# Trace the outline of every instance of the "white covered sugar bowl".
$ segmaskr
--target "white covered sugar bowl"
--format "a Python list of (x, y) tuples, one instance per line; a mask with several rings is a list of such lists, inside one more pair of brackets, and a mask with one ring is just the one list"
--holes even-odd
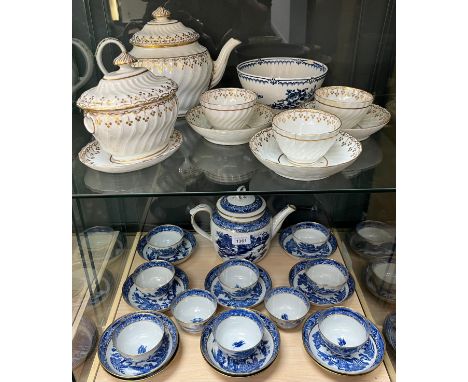
[[(84, 92), (76, 103), (84, 112), (84, 123), (87, 130), (92, 133), (104, 151), (109, 153), (113, 162), (122, 163), (143, 159), (165, 149), (168, 144), (173, 131), (178, 112), (178, 103), (176, 95), (177, 85), (174, 81), (162, 76), (156, 76), (145, 68), (137, 68), (131, 67), (137, 60), (127, 52), (124, 46), (118, 39), (108, 38), (100, 42), (96, 51), (96, 57), (97, 63), (104, 76), (97, 86)], [(113, 43), (119, 46), (122, 52), (113, 62), (120, 68), (116, 71), (108, 72), (105, 68), (102, 61), (102, 50), (108, 43)]]
[(219, 83), (224, 73), (230, 53), (241, 42), (232, 38), (223, 46), (217, 59), (214, 63), (207, 49), (198, 42), (199, 34), (192, 29), (185, 26), (180, 22), (170, 18), (171, 13), (163, 7), (158, 7), (151, 15), (155, 18), (149, 22), (131, 37), (130, 42), (134, 47), (130, 52), (139, 61), (133, 66), (146, 67), (157, 75), (162, 75), (172, 79), (178, 84), (179, 115), (185, 115), (187, 111), (198, 103), (199, 96), (203, 92)]
[[(215, 213), (207, 204), (201, 204), (190, 210), (192, 225), (196, 232), (212, 242), (219, 256), (225, 261), (235, 259), (243, 259), (255, 262), (260, 261), (267, 253), (273, 236), (278, 232), (283, 222), (288, 215), (295, 211), (295, 206), (289, 205), (272, 217), (270, 213), (266, 208), (266, 202), (262, 197), (254, 195), (230, 195), (221, 197), (217, 202)], [(195, 221), (195, 215), (202, 211), (208, 212), (211, 218), (210, 223), (211, 234), (202, 230)], [(245, 191), (245, 187), (241, 186), (236, 191)]]

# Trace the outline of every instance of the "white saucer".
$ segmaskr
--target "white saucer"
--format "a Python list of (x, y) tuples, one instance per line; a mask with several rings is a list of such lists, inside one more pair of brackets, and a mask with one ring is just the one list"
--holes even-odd
[[(391, 118), (391, 114), (384, 108), (377, 105), (373, 104), (369, 106), (369, 107), (367, 112), (365, 116), (354, 128), (350, 129), (342, 129), (341, 131), (348, 133), (354, 137), (359, 141), (365, 140), (378, 131), (386, 125), (387, 125)], [(315, 101), (311, 101), (304, 104), (303, 107), (306, 108), (316, 109), (315, 105)]]
[(277, 174), (283, 177), (294, 180), (309, 181), (323, 179), (331, 176), (343, 170), (354, 162), (358, 157), (362, 151), (362, 146), (357, 140), (347, 133), (340, 132), (336, 141), (327, 153), (323, 157), (313, 164), (305, 166), (301, 166), (291, 163), (281, 150), (277, 143), (271, 128), (267, 128), (255, 134), (250, 141), (249, 145), (252, 152), (259, 161)]
[(206, 276), (204, 286), (205, 290), (209, 291), (214, 295), (221, 306), (229, 308), (251, 308), (260, 304), (264, 299), (266, 292), (272, 288), (272, 282), (270, 277), (266, 270), (259, 266), (258, 266), (260, 275), (257, 285), (250, 294), (242, 299), (232, 299), (224, 290), (218, 279), (218, 269), (220, 265), (218, 265), (211, 270)]
[(189, 280), (187, 275), (180, 268), (175, 267), (176, 271), (172, 288), (168, 294), (156, 297), (137, 290), (133, 280), (132, 275), (129, 276), (122, 287), (122, 296), (127, 303), (134, 308), (140, 310), (159, 311), (161, 312), (169, 309), (172, 302), (175, 297), (189, 288)]
[(253, 115), (247, 124), (247, 127), (243, 129), (231, 130), (221, 130), (212, 127), (206, 119), (202, 110), (201, 106), (197, 106), (191, 109), (186, 115), (187, 122), (193, 129), (203, 137), (210, 142), (221, 145), (237, 145), (247, 143), (253, 135), (263, 128), (270, 126), (272, 121), (273, 115), (272, 109), (265, 105), (259, 104), (255, 104)]
[(112, 156), (108, 153), (101, 149), (99, 142), (95, 140), (89, 143), (82, 149), (78, 155), (81, 162), (88, 167), (98, 171), (109, 173), (124, 173), (138, 170), (149, 167), (161, 162), (170, 156), (179, 149), (183, 141), (182, 135), (178, 130), (174, 130), (170, 138), (168, 146), (161, 151), (145, 158), (127, 162), (125, 163), (116, 163), (112, 161)]

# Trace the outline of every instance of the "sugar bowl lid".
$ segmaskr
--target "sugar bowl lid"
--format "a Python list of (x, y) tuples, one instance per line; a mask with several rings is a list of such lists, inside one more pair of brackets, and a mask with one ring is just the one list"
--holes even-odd
[[(96, 52), (96, 60), (98, 65), (104, 76), (96, 87), (90, 89), (84, 92), (78, 100), (76, 105), (85, 110), (105, 111), (120, 110), (153, 103), (161, 99), (169, 98), (175, 95), (178, 87), (175, 82), (163, 76), (156, 76), (145, 68), (132, 67), (138, 60), (127, 52), (124, 45), (118, 40), (114, 38), (106, 38), (99, 43)], [(113, 63), (120, 68), (113, 72), (107, 72), (102, 61), (102, 51), (105, 46), (111, 43), (116, 44), (121, 49), (122, 53), (114, 59)]]
[[(232, 217), (248, 218), (256, 216), (260, 214), (265, 210), (266, 206), (265, 200), (261, 197), (256, 195), (228, 195), (220, 198), (217, 202), (217, 207), (218, 211), (224, 215)], [(245, 191), (246, 189), (243, 185), (236, 190), (239, 191)]]
[(170, 19), (171, 13), (163, 7), (158, 7), (152, 14), (154, 19), (149, 22), (139, 31), (134, 34), (130, 40), (130, 43), (135, 46), (150, 48), (157, 48), (172, 47), (190, 44), (198, 40), (199, 34), (192, 29), (185, 26), (180, 22), (176, 20)]

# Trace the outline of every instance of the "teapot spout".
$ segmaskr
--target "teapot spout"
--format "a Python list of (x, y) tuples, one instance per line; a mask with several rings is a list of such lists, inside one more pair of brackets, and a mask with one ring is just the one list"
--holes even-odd
[(230, 38), (225, 44), (221, 50), (217, 59), (214, 63), (213, 71), (213, 75), (209, 87), (211, 88), (217, 85), (220, 81), (223, 75), (230, 55), (233, 49), (241, 43), (238, 39)]
[(272, 224), (272, 236), (275, 236), (278, 232), (282, 224), (288, 215), (295, 211), (296, 209), (297, 208), (293, 205), (287, 205), (286, 207), (279, 212), (273, 217)]

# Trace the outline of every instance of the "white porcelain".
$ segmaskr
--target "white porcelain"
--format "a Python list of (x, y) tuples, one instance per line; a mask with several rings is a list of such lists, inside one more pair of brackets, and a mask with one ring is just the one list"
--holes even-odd
[[(196, 232), (212, 242), (218, 255), (224, 260), (243, 259), (255, 262), (260, 261), (266, 254), (270, 246), (272, 237), (278, 232), (284, 219), (295, 210), (295, 206), (289, 205), (272, 217), (266, 208), (266, 201), (259, 196), (240, 194), (223, 196), (216, 202), (216, 211), (206, 204), (200, 204), (190, 210), (191, 220), (192, 225)], [(206, 232), (198, 226), (195, 220), (196, 214), (203, 211), (210, 215), (211, 234)], [(241, 193), (247, 190), (242, 186), (236, 190)]]
[(340, 264), (335, 262), (332, 260), (327, 260), (327, 262), (316, 264), (312, 264), (306, 269), (305, 273), (310, 284), (314, 287), (318, 293), (333, 293), (342, 290), (347, 283), (349, 274), (345, 267)]
[(239, 129), (233, 130), (220, 130), (213, 127), (208, 121), (202, 110), (201, 106), (197, 106), (189, 110), (186, 115), (186, 119), (189, 125), (200, 135), (210, 142), (220, 145), (238, 145), (248, 143), (251, 137), (260, 130), (271, 125), (273, 114), (272, 110), (267, 106), (258, 103), (254, 105), (252, 115), (247, 124)]
[(143, 169), (157, 164), (168, 158), (178, 150), (182, 144), (183, 140), (182, 134), (178, 130), (173, 130), (168, 146), (163, 150), (155, 154), (145, 158), (132, 161), (128, 161), (124, 163), (116, 162), (113, 159), (112, 155), (102, 149), (100, 143), (96, 140), (89, 143), (82, 149), (78, 155), (81, 162), (88, 167), (94, 170), (107, 173), (126, 173)]
[(288, 159), (281, 150), (274, 136), (273, 130), (268, 128), (262, 130), (254, 135), (251, 139), (249, 145), (252, 152), (259, 161), (277, 174), (283, 177), (294, 180), (309, 181), (323, 179), (331, 176), (343, 170), (354, 162), (358, 157), (362, 151), (362, 146), (356, 139), (345, 133), (340, 132), (334, 144), (320, 160), (310, 165), (297, 165), (288, 160)]
[(319, 62), (307, 59), (286, 57), (272, 57), (255, 59), (243, 62), (237, 66), (237, 71), (239, 79), (243, 88), (251, 90), (258, 94), (258, 101), (275, 109), (287, 109), (297, 107), (302, 103), (312, 98), (316, 89), (320, 88), (324, 80), (328, 70), (327, 66)]
[(301, 252), (308, 254), (312, 254), (316, 252), (321, 251), (323, 247), (328, 241), (330, 237), (331, 233), (330, 229), (323, 225), (319, 223), (315, 222), (302, 222), (295, 224), (292, 228), (292, 236), (296, 245)]
[(153, 251), (155, 258), (160, 258), (166, 260), (175, 256), (175, 255), (180, 249), (184, 236), (184, 230), (178, 226), (167, 224), (156, 227), (150, 231), (147, 236), (148, 236), (147, 244)]
[(259, 315), (252, 311), (241, 309), (234, 309), (221, 313), (219, 317), (214, 323), (213, 331), (215, 340), (220, 348), (227, 354), (235, 358), (244, 358), (255, 352), (255, 348), (259, 345), (263, 335), (263, 322)]
[(373, 103), (373, 95), (363, 90), (344, 86), (329, 86), (318, 90), (315, 94), (316, 108), (337, 116), (342, 121), (342, 130), (355, 128), (358, 123), (367, 115), (368, 107)]
[(272, 128), (277, 142), (280, 148), (285, 154), (291, 162), (301, 165), (306, 165), (314, 163), (327, 153), (330, 148), (335, 142), (340, 130), (341, 122), (336, 116), (316, 110), (310, 109), (292, 109), (280, 113), (274, 116), (272, 123)]
[(208, 322), (214, 315), (217, 308), (217, 304), (216, 297), (206, 290), (198, 289), (190, 289), (178, 295), (171, 304), (171, 312), (174, 317), (182, 328), (188, 332), (193, 333), (200, 332), (207, 321)]
[[(341, 131), (348, 133), (354, 137), (359, 141), (363, 141), (365, 140), (388, 124), (391, 118), (390, 113), (385, 109), (377, 105), (373, 104), (367, 108), (366, 113), (363, 118), (354, 128), (348, 129), (341, 129)], [(307, 102), (301, 107), (314, 109), (318, 109), (316, 100)]]
[(207, 49), (198, 42), (199, 34), (192, 29), (185, 26), (179, 21), (170, 19), (171, 13), (163, 7), (158, 7), (151, 15), (155, 18), (149, 22), (139, 31), (134, 34), (130, 40), (133, 47), (130, 53), (139, 60), (133, 66), (149, 68), (156, 75), (165, 76), (175, 81), (179, 86), (177, 93), (179, 104), (179, 115), (184, 115), (191, 108), (197, 104), (200, 94), (206, 90), (218, 84), (224, 73), (230, 53), (241, 42), (232, 38), (225, 43), (220, 52), (217, 60), (213, 62)]
[(130, 359), (135, 362), (147, 360), (158, 350), (162, 343), (165, 331), (164, 322), (160, 320), (155, 316), (143, 314), (141, 318), (133, 320), (132, 319), (124, 321), (116, 327), (113, 333), (113, 343), (117, 351), (123, 356)]
[[(178, 106), (176, 95), (177, 85), (174, 81), (162, 76), (156, 76), (144, 68), (133, 68), (130, 64), (137, 62), (135, 58), (126, 52), (124, 45), (115, 38), (106, 38), (99, 43), (96, 53), (97, 63), (104, 76), (97, 86), (84, 92), (76, 103), (84, 112), (84, 124), (87, 130), (92, 133), (102, 148), (111, 155), (114, 162), (121, 163), (148, 158), (157, 153), (167, 148), (177, 116)], [(102, 52), (104, 47), (111, 43), (117, 45), (123, 52), (114, 60), (114, 64), (119, 66), (119, 70), (109, 73), (105, 68), (102, 61)]]
[(251, 294), (251, 293), (259, 281), (259, 270), (257, 266), (249, 261), (245, 260), (229, 260), (220, 265), (218, 269), (218, 279), (225, 292), (231, 297), (235, 299), (242, 299)]
[(334, 353), (343, 356), (349, 356), (363, 347), (369, 339), (369, 325), (364, 317), (358, 313), (348, 308), (340, 307), (334, 307), (323, 311), (318, 319), (318, 331), (326, 346)]
[(148, 262), (137, 268), (132, 276), (134, 282), (137, 289), (142, 292), (151, 294), (155, 296), (165, 294), (171, 288), (175, 275), (175, 269), (173, 265), (166, 261), (160, 260), (155, 260), (157, 261)]
[(247, 126), (247, 124), (252, 116), (257, 99), (257, 94), (249, 90), (236, 88), (217, 88), (202, 93), (200, 97), (200, 103), (203, 113), (210, 124), (215, 128), (221, 130), (232, 130), (241, 129)]
[(291, 329), (298, 326), (306, 316), (310, 308), (310, 304), (306, 296), (299, 290), (294, 288), (293, 288), (284, 286), (271, 289), (265, 296), (265, 307), (273, 321), (280, 327), (284, 329)]

